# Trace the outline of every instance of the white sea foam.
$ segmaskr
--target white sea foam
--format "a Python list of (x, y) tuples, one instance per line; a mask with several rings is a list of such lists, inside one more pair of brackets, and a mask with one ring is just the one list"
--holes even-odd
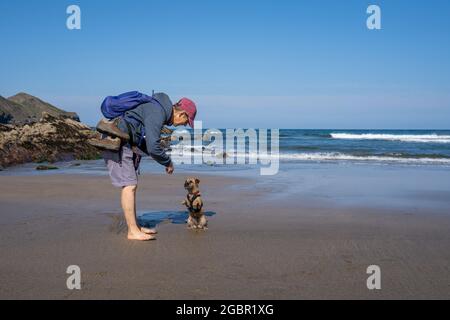
[(207, 151), (211, 152), (212, 149), (209, 147), (201, 146), (187, 145), (183, 145), (177, 146), (179, 145), (173, 145), (172, 147), (171, 145), (172, 152), (179, 152), (177, 153), (186, 152), (202, 152), (204, 149), (205, 153)]
[[(418, 158), (410, 157), (380, 156), (372, 155), (374, 156), (358, 156), (349, 154), (333, 152), (323, 152), (321, 153), (283, 153), (279, 154), (279, 160), (290, 161), (324, 161), (328, 162), (339, 161), (370, 162), (394, 163), (407, 164), (427, 164), (446, 165), (450, 165), (450, 158), (440, 158), (422, 157)], [(249, 159), (269, 161), (275, 159), (276, 155), (252, 153), (237, 153), (236, 157), (240, 159), (244, 158)], [(195, 150), (193, 154), (201, 156), (202, 152), (199, 150)], [(221, 159), (222, 153), (216, 153), (218, 159)], [(210, 154), (211, 150), (203, 152)]]
[(341, 133), (330, 133), (331, 137), (335, 139), (343, 139), (366, 140), (384, 140), (397, 141), (412, 142), (435, 143), (450, 143), (450, 135), (439, 135), (435, 134), (417, 135), (388, 134), (375, 134), (371, 133), (363, 134)]
[(281, 154), (280, 159), (288, 160), (307, 161), (353, 161), (376, 162), (387, 162), (404, 163), (427, 164), (450, 164), (450, 159), (444, 158), (429, 158), (425, 157), (421, 158), (403, 157), (377, 156), (358, 156), (342, 153), (294, 153), (290, 154)]

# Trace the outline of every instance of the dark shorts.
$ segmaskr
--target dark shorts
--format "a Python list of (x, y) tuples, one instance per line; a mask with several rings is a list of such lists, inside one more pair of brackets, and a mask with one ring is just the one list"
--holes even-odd
[(138, 181), (138, 174), (137, 172), (139, 167), (140, 157), (139, 157), (133, 153), (129, 146), (123, 146), (120, 152), (113, 152), (107, 151), (103, 152), (103, 156), (108, 169), (112, 184), (117, 187), (133, 186), (137, 185)]

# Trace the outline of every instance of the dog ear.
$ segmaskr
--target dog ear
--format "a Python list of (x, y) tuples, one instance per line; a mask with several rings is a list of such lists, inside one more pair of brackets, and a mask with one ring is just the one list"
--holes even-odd
[(199, 184), (200, 182), (200, 181), (197, 177), (195, 180), (196, 184)]

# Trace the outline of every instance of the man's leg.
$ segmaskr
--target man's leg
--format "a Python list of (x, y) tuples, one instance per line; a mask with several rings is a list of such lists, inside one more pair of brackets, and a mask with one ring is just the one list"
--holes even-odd
[(156, 238), (150, 234), (142, 232), (136, 221), (136, 208), (135, 204), (136, 200), (136, 192), (137, 188), (136, 184), (131, 186), (126, 186), (122, 188), (121, 202), (125, 217), (128, 228), (128, 239), (133, 240), (152, 240)]
[(155, 234), (157, 230), (138, 227), (136, 219), (136, 208), (135, 204), (138, 179), (134, 162), (133, 153), (129, 146), (123, 146), (120, 153), (104, 152), (103, 156), (107, 165), (111, 180), (113, 185), (121, 188), (121, 202), (128, 228), (128, 238), (136, 240), (150, 240), (155, 238), (144, 234)]

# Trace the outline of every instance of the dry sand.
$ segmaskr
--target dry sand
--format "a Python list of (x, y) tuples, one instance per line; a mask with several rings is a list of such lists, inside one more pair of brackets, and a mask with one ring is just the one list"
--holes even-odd
[[(184, 225), (165, 223), (159, 225), (158, 241), (149, 242), (131, 242), (126, 240), (120, 208), (119, 189), (111, 187), (108, 177), (57, 175), (45, 176), (0, 176), (0, 299), (7, 299), (92, 299), (140, 298), (149, 299), (292, 299), (309, 298), (354, 299), (403, 298), (450, 298), (450, 215), (430, 211), (336, 206), (296, 197), (287, 197), (278, 201), (268, 200), (262, 192), (246, 188), (241, 192), (231, 187), (237, 185), (252, 186), (252, 180), (200, 175), (202, 192), (206, 209), (218, 213), (209, 219), (210, 227), (206, 232), (188, 231)], [(184, 195), (183, 184), (184, 176), (145, 175), (141, 178), (138, 196), (138, 210), (182, 210), (179, 203)], [(383, 289), (371, 291), (366, 288), (366, 268), (373, 264), (381, 266)], [(66, 287), (66, 267), (77, 264), (81, 269), (82, 289), (70, 291)]]

